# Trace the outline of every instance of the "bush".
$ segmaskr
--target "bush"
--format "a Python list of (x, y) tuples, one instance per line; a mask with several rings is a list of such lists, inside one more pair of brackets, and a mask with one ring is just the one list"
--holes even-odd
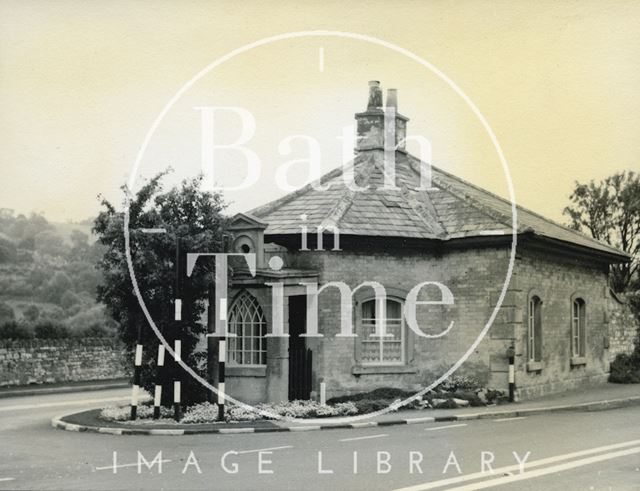
[[(108, 421), (129, 421), (130, 419), (131, 408), (128, 406), (111, 406), (103, 408), (99, 414), (98, 418)], [(148, 404), (143, 404), (138, 406), (137, 411), (137, 419), (151, 419), (153, 416), (153, 406)], [(160, 414), (162, 418), (171, 418), (173, 415), (173, 410), (161, 406), (161, 412)]]
[(12, 339), (16, 340), (21, 339), (32, 339), (34, 336), (34, 334), (27, 324), (21, 323), (14, 321), (9, 321), (0, 325), (0, 339)]
[(636, 354), (629, 355), (623, 354), (618, 354), (612, 363), (611, 362), (609, 381), (615, 383), (640, 383), (640, 357)]
[(103, 324), (97, 322), (87, 326), (76, 328), (71, 330), (71, 336), (79, 338), (98, 338), (115, 337), (117, 332), (113, 329), (108, 327)]
[(464, 391), (464, 392), (480, 390), (482, 388), (482, 384), (479, 381), (472, 377), (466, 376), (453, 375), (444, 381), (437, 387), (440, 391), (449, 392), (453, 392)]
[(25, 308), (22, 313), (25, 319), (30, 322), (35, 322), (38, 318), (40, 314), (40, 312), (37, 306), (33, 304), (31, 304)]
[(379, 388), (372, 391), (368, 392), (336, 397), (329, 399), (327, 402), (331, 404), (350, 401), (369, 400), (388, 400), (405, 399), (414, 395), (415, 392), (406, 391), (401, 389), (384, 387), (385, 388)]
[(470, 404), (470, 406), (476, 407), (485, 406), (485, 403), (481, 399), (475, 392), (465, 391), (455, 392), (451, 394), (451, 397), (468, 401)]
[(57, 339), (66, 338), (70, 337), (70, 331), (67, 326), (61, 323), (55, 321), (45, 320), (37, 323), (34, 329), (36, 338), (43, 339)]
[(11, 321), (15, 320), (15, 313), (13, 309), (9, 304), (4, 302), (0, 302), (0, 323), (5, 322)]
[(181, 422), (190, 424), (205, 423), (209, 423), (217, 421), (218, 415), (218, 405), (207, 402), (204, 402), (190, 407), (185, 413)]
[(382, 399), (361, 399), (353, 401), (358, 414), (364, 414), (378, 411), (389, 407), (393, 400), (389, 399), (384, 400)]

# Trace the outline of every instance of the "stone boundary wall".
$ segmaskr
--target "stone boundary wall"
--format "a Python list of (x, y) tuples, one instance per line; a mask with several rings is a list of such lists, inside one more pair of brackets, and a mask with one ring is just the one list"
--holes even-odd
[(124, 346), (112, 338), (84, 338), (72, 339), (0, 340), (0, 387), (34, 384), (103, 380), (129, 377), (129, 371), (126, 361)]
[(624, 297), (620, 297), (610, 291), (608, 298), (608, 310), (609, 348), (609, 361), (613, 361), (618, 354), (630, 354), (634, 348), (634, 344), (637, 340), (639, 325), (628, 303)]

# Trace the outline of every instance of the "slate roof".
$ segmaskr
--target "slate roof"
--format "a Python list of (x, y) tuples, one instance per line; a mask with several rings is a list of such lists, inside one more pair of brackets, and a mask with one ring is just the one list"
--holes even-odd
[[(491, 235), (511, 235), (512, 210), (510, 202), (442, 170), (432, 166), (431, 190), (416, 190), (420, 183), (420, 160), (403, 152), (396, 152), (396, 183), (399, 189), (383, 189), (384, 177), (384, 153), (379, 150), (359, 151), (352, 164), (356, 184), (362, 187), (369, 186), (366, 191), (351, 190), (346, 186), (342, 168), (333, 169), (317, 182), (327, 190), (317, 190), (310, 184), (292, 193), (248, 212), (268, 224), (264, 235), (300, 234), (302, 225), (306, 225), (311, 232), (319, 226), (338, 226), (341, 235), (379, 236), (444, 240), (461, 239)], [(517, 210), (518, 233), (527, 233), (615, 256), (623, 262), (629, 257), (621, 251), (558, 224), (518, 205)]]

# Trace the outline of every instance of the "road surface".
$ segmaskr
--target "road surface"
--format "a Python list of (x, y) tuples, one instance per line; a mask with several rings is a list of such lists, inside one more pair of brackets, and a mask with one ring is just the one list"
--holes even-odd
[(560, 413), (509, 419), (393, 426), (360, 429), (251, 434), (172, 436), (120, 436), (62, 431), (50, 427), (50, 419), (57, 415), (126, 400), (128, 390), (118, 390), (0, 399), (0, 490), (9, 489), (105, 489), (314, 490), (398, 490), (441, 489), (559, 490), (640, 490), (640, 408), (636, 407), (608, 411)]

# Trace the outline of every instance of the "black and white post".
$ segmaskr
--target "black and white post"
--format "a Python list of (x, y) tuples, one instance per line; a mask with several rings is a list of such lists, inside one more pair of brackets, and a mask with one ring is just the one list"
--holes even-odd
[(182, 373), (180, 365), (181, 359), (181, 341), (179, 338), (182, 332), (183, 287), (183, 277), (185, 269), (183, 262), (185, 256), (182, 251), (182, 239), (176, 236), (176, 281), (174, 309), (174, 319), (176, 322), (176, 336), (174, 340), (174, 374), (175, 374), (173, 395), (174, 417), (175, 421), (180, 421), (181, 417), (181, 378), (180, 374)]
[(509, 401), (514, 403), (515, 397), (515, 350), (513, 346), (512, 346), (507, 349), (508, 365), (508, 373), (509, 395)]
[(164, 345), (161, 342), (158, 346), (158, 351), (156, 369), (156, 381), (154, 389), (154, 404), (153, 419), (159, 419), (161, 414), (162, 386), (160, 374), (164, 365), (165, 349)]
[(132, 389), (131, 400), (131, 410), (130, 419), (134, 421), (137, 417), (137, 412), (138, 398), (139, 388), (141, 384), (141, 371), (143, 348), (142, 344), (140, 342), (140, 334), (138, 340), (136, 347), (134, 362), (134, 377)]
[[(220, 324), (220, 331), (223, 335), (219, 338), (218, 347), (218, 420), (223, 422), (225, 413), (225, 374), (226, 352), (227, 317), (227, 298), (219, 298), (217, 313), (218, 313)], [(224, 270), (217, 273), (221, 275), (221, 280), (227, 282), (227, 273), (226, 268), (219, 268)], [(216, 297), (218, 297), (218, 293), (216, 290)]]

